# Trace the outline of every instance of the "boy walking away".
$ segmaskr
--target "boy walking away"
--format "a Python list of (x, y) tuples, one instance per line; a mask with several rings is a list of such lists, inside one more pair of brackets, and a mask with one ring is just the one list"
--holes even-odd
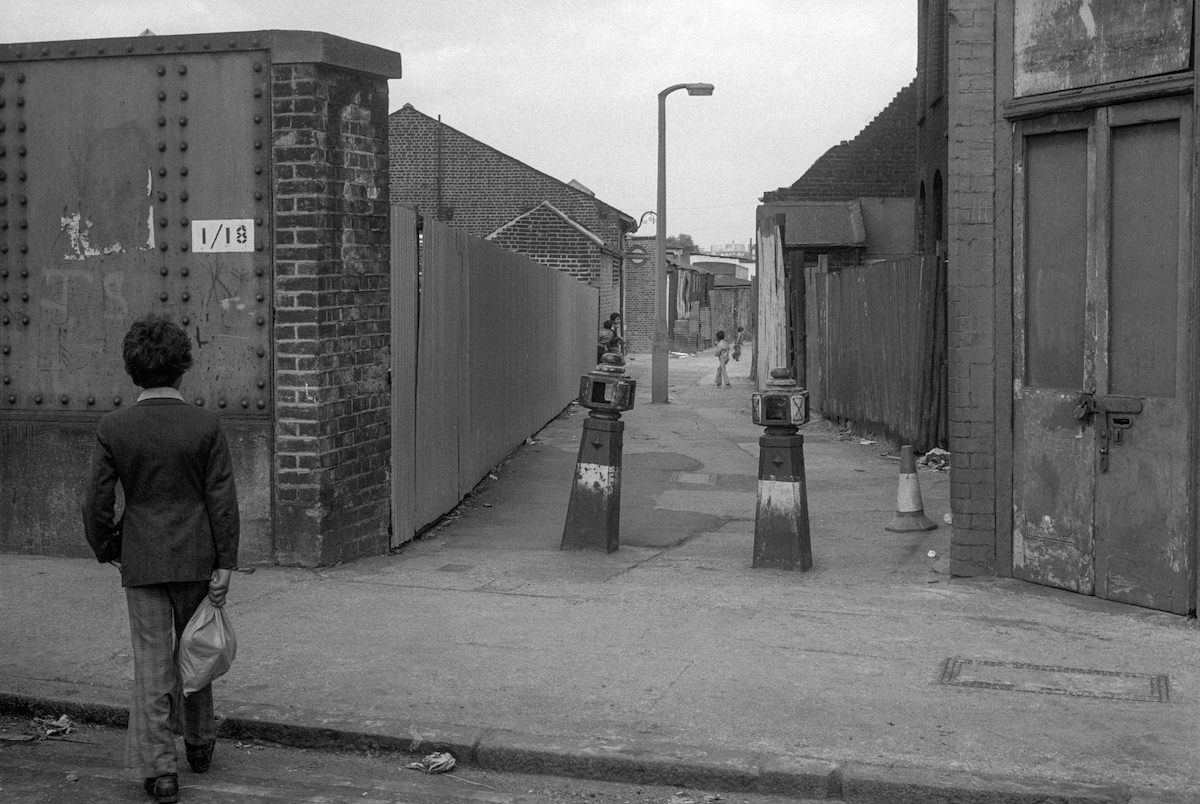
[[(205, 597), (217, 608), (224, 605), (239, 550), (239, 512), (230, 453), (216, 414), (186, 402), (178, 390), (184, 373), (193, 365), (187, 332), (163, 317), (149, 316), (134, 323), (122, 342), (125, 368), (134, 383), (144, 389), (133, 406), (108, 413), (99, 422), (83, 510), (85, 536), (100, 561), (118, 560), (127, 598), (135, 674), (126, 745), (126, 765), (143, 779), (143, 788), (160, 803), (179, 801), (175, 727), (181, 711), (187, 760), (195, 773), (207, 772), (216, 745), (211, 684), (182, 699), (176, 656), (177, 642), (191, 616)], [(116, 518), (116, 484), (121, 483), (125, 502), (122, 517)]]
[(716, 376), (716, 383), (717, 387), (731, 387), (726, 367), (729, 360), (731, 349), (729, 343), (725, 339), (725, 333), (723, 330), (716, 333), (717, 342), (716, 349), (716, 354), (719, 364)]
[(737, 328), (732, 350), (732, 356), (735, 361), (739, 361), (742, 353), (742, 346), (747, 337), (743, 327), (739, 326)]

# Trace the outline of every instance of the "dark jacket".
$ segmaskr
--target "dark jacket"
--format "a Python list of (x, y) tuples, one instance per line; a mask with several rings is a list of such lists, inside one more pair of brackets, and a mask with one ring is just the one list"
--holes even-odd
[[(150, 398), (103, 416), (98, 426), (89, 479), (83, 503), (85, 536), (99, 560), (106, 560), (105, 544), (118, 535), (123, 586), (138, 586), (165, 582), (208, 580), (214, 568), (235, 569), (239, 539), (239, 513), (230, 452), (216, 414), (171, 398)], [(124, 494), (124, 511), (120, 521), (115, 517), (116, 485), (119, 480)]]

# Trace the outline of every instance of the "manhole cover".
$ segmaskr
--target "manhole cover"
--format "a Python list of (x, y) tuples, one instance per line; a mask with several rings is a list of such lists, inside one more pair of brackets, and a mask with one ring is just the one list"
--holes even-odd
[(1123, 700), (1157, 702), (1169, 702), (1169, 681), (1166, 675), (1147, 674), (1085, 669), (951, 657), (944, 661), (939, 683), (968, 687)]

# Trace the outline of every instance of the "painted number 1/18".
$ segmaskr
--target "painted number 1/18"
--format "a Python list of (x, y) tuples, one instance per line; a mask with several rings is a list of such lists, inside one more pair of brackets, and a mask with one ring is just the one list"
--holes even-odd
[(251, 252), (255, 250), (254, 241), (254, 223), (252, 219), (230, 219), (226, 220), (198, 220), (192, 222), (192, 252)]

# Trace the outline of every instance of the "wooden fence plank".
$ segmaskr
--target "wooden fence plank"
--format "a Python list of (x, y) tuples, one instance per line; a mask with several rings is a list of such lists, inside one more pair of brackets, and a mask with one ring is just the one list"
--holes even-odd
[(815, 377), (813, 406), (829, 419), (854, 422), (857, 431), (916, 445), (919, 450), (945, 443), (945, 347), (944, 300), (937, 259), (919, 256), (824, 272), (819, 269), (809, 275), (810, 288), (815, 298), (809, 312), (810, 336), (819, 342), (811, 352), (815, 365), (810, 366), (810, 383)]

